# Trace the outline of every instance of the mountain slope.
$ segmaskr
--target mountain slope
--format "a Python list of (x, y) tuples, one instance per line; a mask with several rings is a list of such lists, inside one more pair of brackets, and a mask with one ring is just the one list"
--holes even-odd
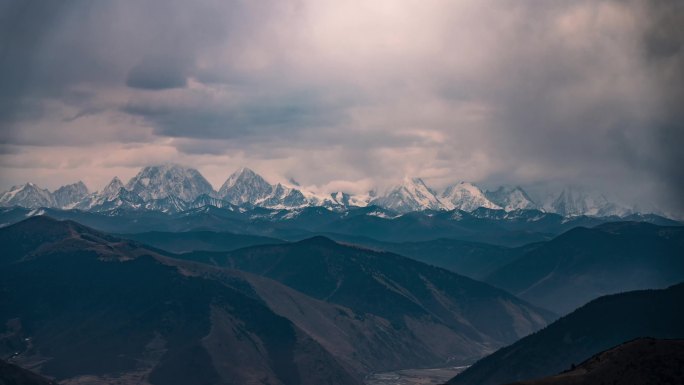
[[(417, 356), (413, 354), (397, 362), (397, 366), (444, 362), (450, 356), (461, 361), (465, 361), (533, 331), (544, 325), (553, 315), (533, 307), (500, 290), (442, 269), (429, 266), (395, 254), (378, 252), (338, 244), (324, 237), (316, 237), (291, 244), (256, 246), (225, 253), (207, 253), (199, 252), (184, 254), (183, 258), (237, 269), (273, 279), (313, 298), (344, 307), (363, 317), (386, 320), (394, 330), (401, 331), (396, 344), (422, 346), (423, 342), (407, 343), (407, 341), (433, 341), (435, 346), (429, 346)], [(449, 349), (447, 341), (456, 344)]]
[(319, 344), (295, 325), (271, 310), (242, 275), (168, 258), (138, 244), (123, 241), (72, 222), (59, 222), (46, 217), (35, 217), (0, 230), (0, 243), (11, 246), (0, 257), (0, 290), (3, 294), (0, 309), (0, 324), (5, 325), (0, 336), (0, 353), (4, 356), (18, 352), (15, 362), (61, 380), (94, 384), (128, 383), (171, 384), (316, 384), (325, 383), (345, 385), (361, 383)]
[(506, 265), (520, 256), (527, 248), (510, 248), (482, 243), (441, 238), (435, 240), (419, 242), (402, 242), (392, 243), (386, 242), (356, 241), (360, 244), (379, 250), (387, 251), (406, 256), (424, 263), (444, 268), (456, 273), (480, 280), (502, 266)]
[(684, 284), (679, 284), (666, 289), (656, 290), (636, 291), (606, 296), (593, 301), (551, 324), (544, 329), (527, 337), (484, 358), (451, 380), (448, 384), (459, 385), (495, 385), (553, 375), (587, 359), (595, 354), (627, 341), (641, 337), (668, 338), (684, 338), (684, 309), (681, 305), (684, 301)]
[(684, 340), (669, 340), (646, 338), (641, 338), (636, 340), (625, 343), (596, 355), (581, 364), (555, 376), (516, 383), (516, 385), (580, 385), (603, 384), (637, 385), (648, 384), (684, 384)]
[(507, 290), (529, 301), (562, 314), (568, 312), (598, 296), (630, 290), (665, 287), (684, 280), (684, 227), (662, 227), (645, 223), (617, 222), (608, 223), (592, 228), (575, 228), (530, 251), (513, 262), (498, 269), (485, 279), (489, 283)]

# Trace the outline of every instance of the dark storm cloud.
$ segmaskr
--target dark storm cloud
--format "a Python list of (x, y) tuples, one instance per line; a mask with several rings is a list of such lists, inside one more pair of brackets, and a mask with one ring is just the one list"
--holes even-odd
[(0, 7), (0, 79), (2, 80), (0, 88), (0, 125), (6, 127), (18, 115), (27, 115), (20, 106), (22, 97), (33, 80), (30, 75), (31, 69), (35, 64), (37, 53), (44, 36), (59, 21), (59, 16), (65, 5), (57, 2), (42, 3), (20, 2), (4, 2)]
[(666, 187), (665, 192), (680, 212), (684, 212), (684, 151), (682, 146), (684, 142), (684, 3), (677, 1), (652, 1), (648, 2), (647, 13), (649, 22), (644, 34), (644, 47), (650, 71), (658, 78), (660, 103), (659, 116), (652, 129), (655, 133), (658, 151), (663, 155), (654, 172), (662, 177)]
[(157, 56), (144, 58), (141, 63), (133, 67), (129, 72), (126, 81), (127, 87), (153, 90), (159, 90), (185, 87), (189, 70), (183, 62), (172, 57)]
[(3, 85), (0, 89), (0, 119), (11, 124), (21, 107), (22, 99), (63, 98), (65, 94), (74, 92), (74, 86), (85, 84), (98, 88), (97, 92), (107, 92), (104, 88), (128, 83), (131, 87), (158, 89), (183, 86), (187, 75), (198, 52), (226, 35), (223, 16), (213, 12), (212, 4), (203, 1), (189, 8), (184, 1), (151, 1), (95, 2), (87, 0), (77, 0), (54, 2), (30, 1), (11, 1), (1, 9), (0, 18), (0, 77)]
[(208, 102), (202, 97), (198, 99), (191, 98), (187, 103), (176, 103), (172, 101), (167, 103), (149, 102), (128, 103), (123, 109), (126, 113), (140, 116), (153, 123), (157, 134), (170, 137), (205, 139), (233, 139), (237, 138), (281, 136), (292, 139), (299, 131), (314, 127), (326, 127), (342, 123), (345, 117), (341, 113), (339, 106), (326, 105), (324, 98), (308, 93), (292, 93), (278, 97), (254, 97), (247, 100), (218, 105)]
[[(681, 195), (681, 187), (672, 181), (681, 180), (681, 116), (675, 116), (674, 111), (681, 111), (681, 77), (684, 70), (679, 54), (682, 40), (681, 29), (682, 22), (681, 3), (671, 2), (636, 3), (616, 2), (600, 2), (589, 5), (589, 18), (583, 20), (577, 15), (576, 29), (565, 31), (558, 28), (559, 19), (539, 17), (525, 28), (512, 29), (512, 34), (503, 38), (498, 63), (490, 74), (497, 84), (476, 84), (472, 93), (484, 92), (484, 98), (499, 106), (494, 132), (499, 141), (499, 150), (517, 163), (521, 169), (543, 166), (548, 169), (545, 179), (592, 185), (633, 198), (645, 184), (660, 184), (657, 189), (667, 189), (673, 198)], [(663, 65), (650, 63), (652, 54), (642, 56), (644, 49), (638, 42), (657, 24), (662, 40), (657, 42), (655, 50), (668, 55), (669, 72)], [(552, 12), (569, 15), (578, 10), (577, 3), (567, 2), (563, 5), (553, 4)], [(521, 176), (505, 171), (490, 176), (489, 180), (507, 180), (513, 183)], [(667, 169), (675, 176), (670, 182), (654, 180), (654, 176)], [(647, 29), (632, 29), (626, 26), (646, 24)], [(659, 15), (654, 15), (653, 8), (668, 9)], [(546, 13), (550, 10), (537, 10), (533, 13)], [(670, 22), (663, 21), (663, 15), (668, 15)], [(567, 23), (575, 22), (568, 16)], [(660, 79), (664, 74), (671, 79)], [(671, 30), (675, 25), (680, 31)]]

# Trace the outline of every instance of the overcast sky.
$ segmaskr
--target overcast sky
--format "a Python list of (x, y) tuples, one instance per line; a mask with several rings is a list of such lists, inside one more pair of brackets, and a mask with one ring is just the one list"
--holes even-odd
[(389, 184), (408, 176), (420, 176), (436, 188), (462, 179), (488, 186), (511, 183), (526, 186), (577, 184), (589, 185), (608, 194), (682, 214), (684, 178), (684, 3), (680, 1), (599, 1), (281, 0), (267, 1), (227, 0), (43, 1), (0, 1), (0, 189), (30, 180), (51, 189), (81, 179), (93, 190), (101, 189), (115, 174), (126, 180), (144, 165), (171, 162), (197, 167), (217, 188), (235, 168), (246, 165), (274, 181), (295, 177), (301, 184), (327, 191), (343, 189), (354, 193)]

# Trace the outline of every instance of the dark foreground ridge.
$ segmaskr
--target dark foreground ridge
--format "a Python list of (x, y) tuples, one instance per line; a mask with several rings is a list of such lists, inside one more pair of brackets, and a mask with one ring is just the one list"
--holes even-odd
[(605, 384), (635, 385), (654, 384), (684, 384), (684, 340), (667, 340), (647, 338), (643, 338), (628, 342), (598, 354), (586, 361), (558, 375), (534, 380), (518, 382), (510, 385), (582, 385)]
[(11, 363), (5, 362), (4, 360), (0, 360), (0, 385), (57, 385), (57, 383)]

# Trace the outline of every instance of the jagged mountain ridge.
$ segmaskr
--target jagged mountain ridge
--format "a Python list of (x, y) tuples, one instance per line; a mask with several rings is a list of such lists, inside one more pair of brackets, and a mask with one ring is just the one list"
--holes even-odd
[(89, 194), (86, 186), (81, 182), (61, 187), (52, 193), (31, 183), (21, 186), (15, 186), (0, 195), (0, 206), (19, 206), (33, 209), (42, 207), (90, 211), (133, 210), (149, 210), (165, 212), (178, 212), (198, 207), (203, 204), (221, 207), (228, 205), (271, 208), (276, 209), (300, 209), (306, 207), (323, 207), (334, 210), (346, 210), (353, 207), (379, 206), (399, 214), (428, 210), (441, 211), (458, 210), (472, 212), (482, 208), (509, 212), (519, 210), (543, 210), (567, 216), (624, 216), (634, 213), (623, 206), (610, 202), (601, 195), (589, 193), (585, 190), (567, 189), (560, 193), (554, 201), (539, 205), (520, 187), (503, 186), (493, 191), (486, 191), (471, 183), (461, 182), (449, 186), (440, 192), (433, 190), (420, 178), (405, 178), (402, 183), (391, 188), (379, 195), (373, 192), (355, 195), (340, 191), (329, 194), (320, 194), (308, 191), (297, 184), (270, 183), (261, 176), (248, 168), (242, 168), (232, 174), (217, 192), (198, 170), (174, 164), (146, 166), (125, 185), (117, 176), (101, 191)]

